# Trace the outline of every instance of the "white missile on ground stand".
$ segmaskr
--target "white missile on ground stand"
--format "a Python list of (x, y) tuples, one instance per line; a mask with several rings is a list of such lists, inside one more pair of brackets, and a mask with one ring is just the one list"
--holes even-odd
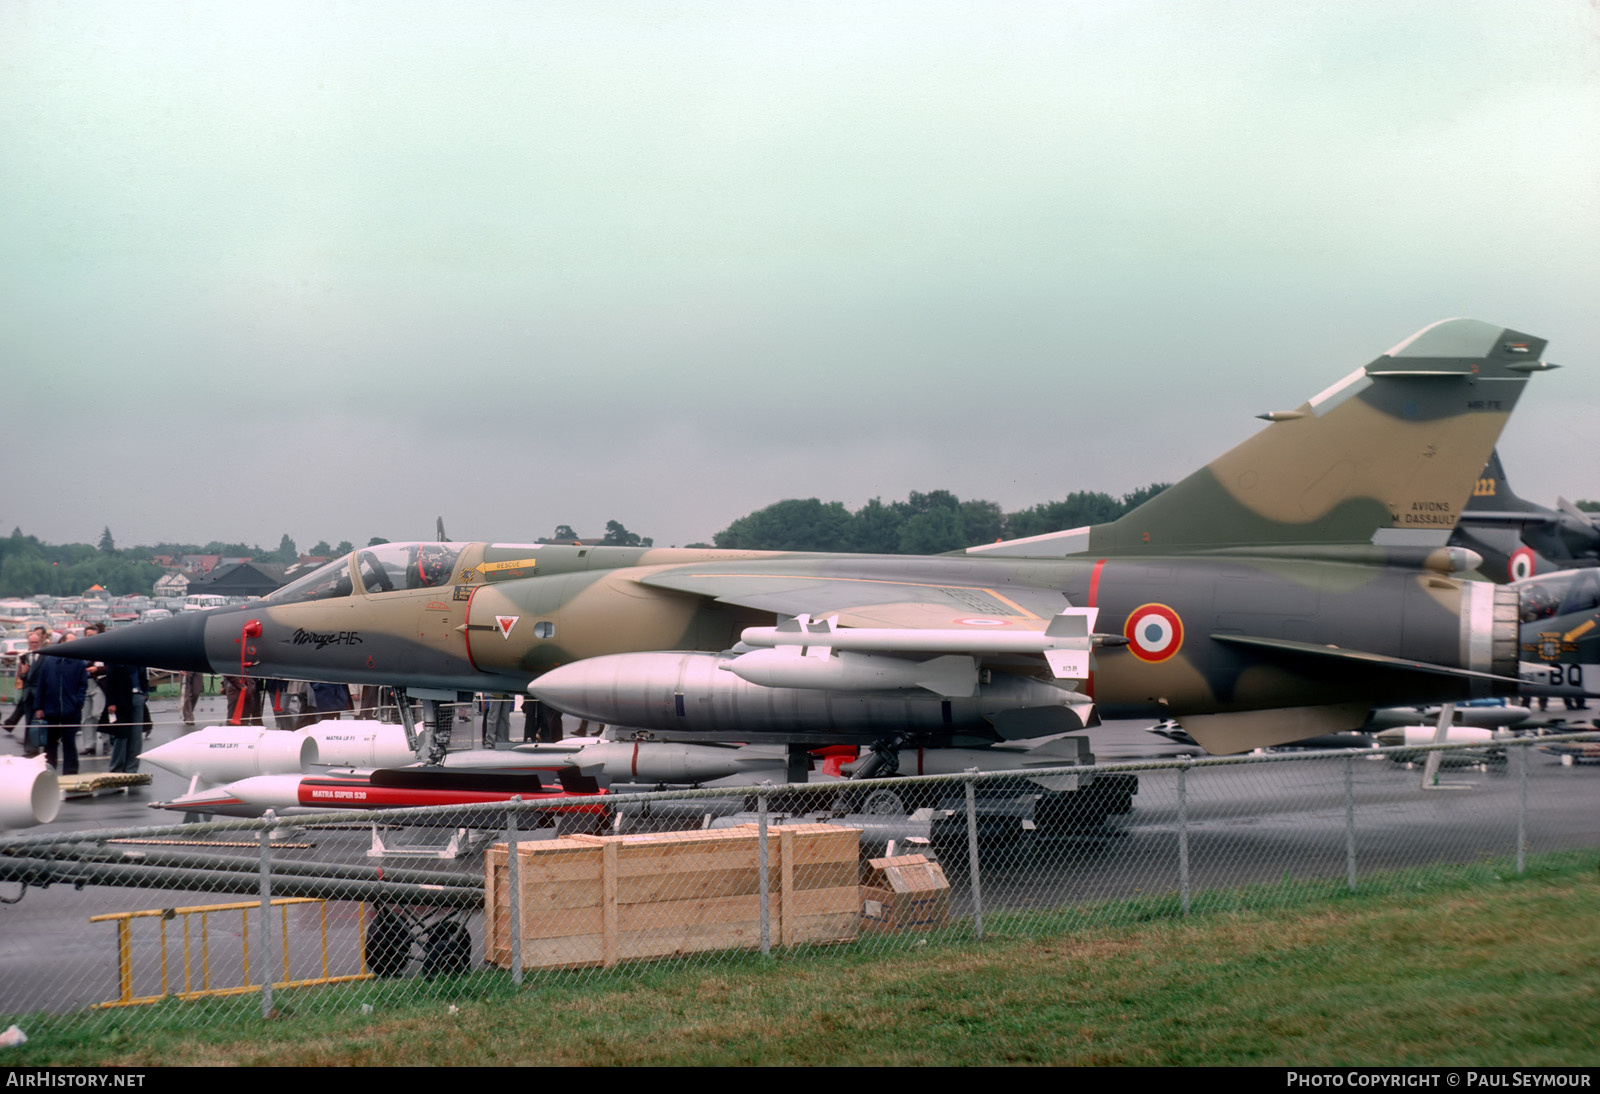
[(142, 752), (140, 758), (175, 774), (209, 784), (223, 783), (253, 776), (302, 771), (317, 760), (318, 743), (309, 736), (252, 726), (224, 726), (206, 727)]
[(1393, 762), (1405, 764), (1424, 762), (1429, 765), (1424, 777), (1425, 787), (1432, 781), (1432, 775), (1440, 767), (1478, 766), (1489, 763), (1503, 763), (1507, 759), (1502, 741), (1514, 737), (1514, 733), (1481, 727), (1447, 724), (1442, 731), (1438, 725), (1410, 725), (1384, 729), (1373, 737), (1382, 746), (1413, 746), (1439, 744), (1472, 745), (1476, 747), (1446, 752), (1434, 751), (1410, 753), (1394, 752), (1388, 755)]
[(1373, 735), (1381, 746), (1405, 746), (1427, 745), (1439, 743), (1458, 744), (1489, 745), (1511, 735), (1483, 727), (1453, 725), (1448, 727), (1443, 739), (1438, 736), (1438, 728), (1433, 725), (1407, 725), (1385, 729)]
[[(192, 780), (190, 791), (258, 776), (305, 774), (318, 767), (369, 769), (410, 767), (416, 762), (400, 725), (367, 720), (329, 719), (293, 733), (259, 727), (209, 726), (141, 753), (143, 759)], [(545, 744), (523, 744), (497, 750), (462, 750), (446, 754), (443, 767), (453, 770), (530, 771), (567, 767), (625, 782), (695, 784), (735, 775), (767, 775), (782, 782), (787, 757), (781, 748), (754, 746), (740, 748), (652, 741), (620, 741), (601, 738), (585, 738)]]
[(30, 759), (19, 757), (0, 757), (0, 829), (22, 828), (49, 823), (55, 819), (60, 805), (60, 792), (57, 774), (47, 764), (43, 756)]

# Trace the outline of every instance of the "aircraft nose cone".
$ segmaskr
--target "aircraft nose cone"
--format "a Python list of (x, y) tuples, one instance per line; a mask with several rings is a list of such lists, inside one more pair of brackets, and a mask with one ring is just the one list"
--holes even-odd
[(187, 613), (168, 619), (141, 623), (45, 648), (40, 652), (79, 660), (112, 662), (181, 671), (215, 672), (206, 655), (205, 636), (207, 621), (216, 618), (218, 614), (241, 615), (236, 609), (222, 613), (206, 612)]

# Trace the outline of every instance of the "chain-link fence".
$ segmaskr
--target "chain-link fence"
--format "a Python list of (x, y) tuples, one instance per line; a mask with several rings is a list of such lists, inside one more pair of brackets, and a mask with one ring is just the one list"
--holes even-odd
[[(641, 962), (718, 964), (745, 953), (803, 953), (808, 946), (845, 946), (884, 953), (942, 938), (970, 940), (1240, 908), (1289, 907), (1322, 893), (1416, 883), (1427, 871), (1475, 863), (1517, 872), (1530, 855), (1600, 846), (1600, 807), (1583, 743), (1600, 740), (1591, 734), (1495, 741), (1491, 749), (1454, 746), (1155, 761), (994, 773), (577, 797), (103, 830), (12, 834), (0, 842), (0, 1027), (103, 1007), (132, 1029), (176, 1006), (239, 1015), (241, 994), (267, 1014), (291, 998), (296, 1008), (361, 1007), (481, 994), (485, 986), (638, 968)], [(1422, 765), (1429, 750), (1443, 758), (1436, 772)]]

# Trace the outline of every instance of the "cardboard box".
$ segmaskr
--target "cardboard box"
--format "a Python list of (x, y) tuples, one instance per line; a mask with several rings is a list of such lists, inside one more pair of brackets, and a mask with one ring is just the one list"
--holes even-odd
[(930, 861), (924, 855), (916, 854), (868, 860), (869, 872), (860, 889), (860, 917), (862, 932), (931, 930), (947, 926), (949, 921), (949, 884), (940, 865)]

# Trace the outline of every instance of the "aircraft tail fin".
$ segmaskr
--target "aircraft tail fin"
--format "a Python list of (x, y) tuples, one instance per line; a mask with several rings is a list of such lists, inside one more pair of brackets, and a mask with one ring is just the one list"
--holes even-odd
[(1191, 475), (1111, 523), (970, 549), (974, 553), (1056, 556), (1085, 553), (1156, 553), (1263, 548), (1281, 552), (1298, 547), (1438, 548), (1445, 543), (1495, 447), (1501, 431), (1531, 373), (1551, 368), (1540, 360), (1545, 340), (1481, 321), (1454, 318), (1427, 327), (1296, 408), (1262, 415), (1272, 424)]
[(1507, 480), (1496, 448), (1491, 453), (1479, 477), (1475, 482), (1472, 494), (1465, 506), (1466, 510), (1482, 510), (1489, 511), (1503, 509), (1510, 503), (1520, 503), (1521, 499), (1517, 497)]

